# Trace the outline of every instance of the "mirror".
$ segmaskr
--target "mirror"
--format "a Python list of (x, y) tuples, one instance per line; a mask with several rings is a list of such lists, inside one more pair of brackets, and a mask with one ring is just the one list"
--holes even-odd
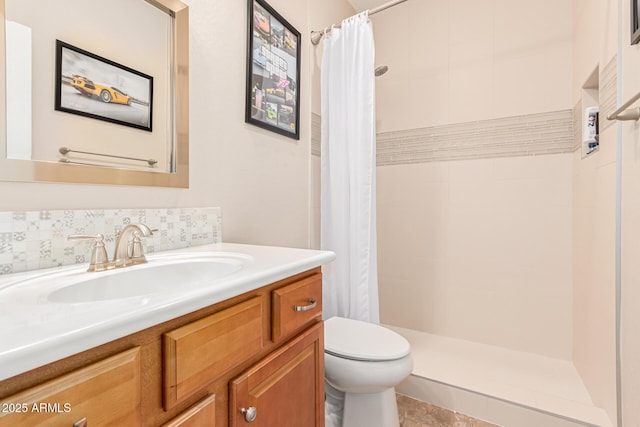
[(0, 128), (5, 130), (0, 138), (0, 180), (131, 185), (187, 188), (189, 183), (188, 66), (188, 7), (177, 0), (61, 0), (52, 3), (35, 0), (0, 0), (3, 17), (0, 21)]

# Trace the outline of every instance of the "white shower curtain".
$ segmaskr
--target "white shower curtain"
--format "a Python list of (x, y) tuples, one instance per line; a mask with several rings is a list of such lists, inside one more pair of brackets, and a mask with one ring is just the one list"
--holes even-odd
[(321, 248), (336, 252), (337, 260), (324, 270), (323, 293), (324, 318), (338, 316), (379, 323), (378, 285), (377, 280), (376, 207), (375, 169), (376, 165), (374, 59), (374, 44), (372, 27), (366, 12), (342, 21), (341, 29), (332, 29), (330, 36), (324, 39), (322, 65), (322, 129), (321, 152)]

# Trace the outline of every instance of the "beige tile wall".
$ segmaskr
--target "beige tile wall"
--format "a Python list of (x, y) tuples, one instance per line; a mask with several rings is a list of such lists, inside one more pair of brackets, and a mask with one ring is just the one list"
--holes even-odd
[[(622, 419), (624, 427), (640, 425), (640, 334), (640, 243), (640, 128), (637, 122), (626, 122), (621, 125), (622, 145), (621, 149), (622, 185), (622, 201), (621, 270), (622, 292), (621, 323)], [(622, 71), (623, 89), (621, 95), (621, 102), (625, 102), (640, 91), (640, 45), (629, 45), (626, 36), (630, 34), (628, 14), (630, 9), (626, 0), (623, 4), (622, 23), (623, 56)]]
[[(615, 297), (616, 269), (615, 265), (616, 193), (616, 150), (617, 128), (601, 118), (601, 127), (599, 152), (582, 160), (579, 150), (574, 156), (573, 166), (573, 290), (573, 360), (590, 394), (594, 404), (605, 409), (614, 426), (616, 422)], [(595, 68), (599, 69), (599, 89), (600, 117), (605, 117), (615, 104), (617, 96), (618, 4), (617, 0), (595, 1), (574, 0), (573, 35), (573, 86), (574, 100), (579, 101), (583, 84)], [(628, 44), (626, 35), (622, 42)]]
[(376, 39), (376, 63), (389, 65), (389, 72), (376, 80), (377, 112), (377, 131), (382, 132), (420, 128), (570, 109), (572, 105), (571, 0), (538, 0), (533, 8), (530, 2), (522, 0), (461, 1), (431, 0), (427, 1), (410, 1), (372, 17)]
[(571, 154), (470, 160), (378, 167), (378, 228), (381, 319), (384, 323), (566, 359), (571, 359), (571, 191)]
[(573, 119), (572, 76), (572, 1), (543, 0), (533, 5), (523, 0), (409, 2), (372, 17), (376, 39), (376, 62), (390, 66), (388, 73), (377, 79), (377, 130), (380, 135), (379, 156), (385, 166), (378, 167), (378, 221), (381, 316), (386, 323), (570, 360), (572, 351), (571, 278), (571, 243)]

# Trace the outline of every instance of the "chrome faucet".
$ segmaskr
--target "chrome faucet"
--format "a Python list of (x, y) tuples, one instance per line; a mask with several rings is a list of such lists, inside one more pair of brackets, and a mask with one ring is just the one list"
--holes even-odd
[(141, 237), (147, 237), (153, 235), (153, 230), (144, 224), (129, 224), (122, 229), (116, 236), (114, 255), (113, 260), (109, 262), (104, 243), (104, 235), (100, 234), (94, 235), (69, 235), (67, 240), (94, 240), (89, 267), (87, 271), (91, 272), (109, 270), (115, 268), (120, 268), (147, 262), (143, 249)]

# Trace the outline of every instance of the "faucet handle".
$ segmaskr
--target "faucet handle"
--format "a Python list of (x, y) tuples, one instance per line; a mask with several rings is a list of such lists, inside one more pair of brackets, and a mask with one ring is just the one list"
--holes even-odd
[(106, 270), (110, 268), (109, 261), (104, 242), (104, 235), (100, 234), (94, 235), (87, 235), (77, 234), (75, 235), (70, 235), (66, 238), (71, 241), (82, 240), (94, 240), (94, 245), (93, 243), (89, 267), (86, 271), (93, 272)]
[(158, 231), (158, 229), (152, 229), (144, 224), (137, 224), (138, 230), (133, 230), (131, 240), (127, 244), (127, 252), (128, 262), (131, 264), (140, 264), (148, 262), (144, 253), (144, 248), (142, 240), (142, 237), (148, 237), (153, 235), (153, 232)]
[(147, 262), (145, 256), (142, 242), (140, 232), (134, 231), (131, 243), (129, 257), (134, 263), (142, 263)]

